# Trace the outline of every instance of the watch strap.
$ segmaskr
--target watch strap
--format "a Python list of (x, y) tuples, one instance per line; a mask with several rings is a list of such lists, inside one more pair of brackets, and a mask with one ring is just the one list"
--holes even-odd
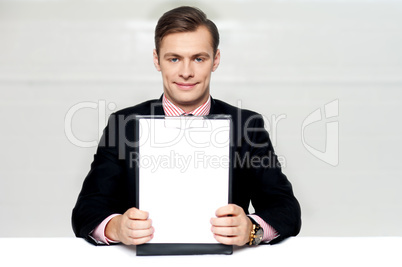
[(251, 222), (252, 222), (252, 231), (251, 229), (248, 245), (257, 245), (260, 243), (261, 243), (263, 236), (263, 229), (254, 219), (249, 216), (247, 217), (249, 217)]

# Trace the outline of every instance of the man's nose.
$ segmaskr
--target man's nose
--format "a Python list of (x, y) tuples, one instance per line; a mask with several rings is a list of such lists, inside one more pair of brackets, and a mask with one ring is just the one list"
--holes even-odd
[(192, 65), (190, 60), (190, 62), (183, 62), (183, 64), (181, 66), (179, 76), (185, 79), (188, 79), (194, 77), (194, 70)]

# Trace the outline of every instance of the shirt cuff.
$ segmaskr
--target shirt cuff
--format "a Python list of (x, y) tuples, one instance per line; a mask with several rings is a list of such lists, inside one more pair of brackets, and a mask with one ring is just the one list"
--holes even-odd
[(106, 226), (111, 219), (121, 214), (112, 214), (102, 221), (90, 234), (90, 236), (96, 243), (101, 244), (105, 244), (109, 245), (111, 243), (120, 243), (107, 238), (105, 234), (105, 230)]
[(264, 233), (262, 241), (267, 243), (273, 240), (279, 236), (278, 232), (271, 226), (268, 224), (261, 218), (257, 215), (253, 214), (254, 215), (247, 215), (251, 218), (257, 222), (263, 229)]

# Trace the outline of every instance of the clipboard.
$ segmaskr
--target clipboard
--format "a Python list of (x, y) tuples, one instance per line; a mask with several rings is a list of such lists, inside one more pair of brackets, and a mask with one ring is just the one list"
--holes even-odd
[(136, 197), (137, 208), (149, 212), (155, 231), (153, 239), (149, 242), (136, 247), (137, 256), (158, 255), (186, 255), (209, 254), (232, 254), (233, 246), (224, 245), (215, 240), (211, 231), (210, 219), (215, 216), (215, 212), (218, 208), (231, 203), (232, 155), (231, 136), (232, 124), (231, 115), (213, 115), (201, 117), (189, 116), (172, 117), (145, 115), (136, 117), (136, 154)]

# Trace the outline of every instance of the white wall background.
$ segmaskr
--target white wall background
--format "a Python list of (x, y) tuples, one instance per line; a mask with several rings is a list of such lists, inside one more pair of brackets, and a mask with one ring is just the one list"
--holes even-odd
[[(273, 125), (273, 118), (281, 118), (275, 127), (268, 127), (276, 143), (276, 152), (285, 160), (284, 171), (292, 182), (296, 194), (302, 205), (303, 225), (301, 236), (359, 236), (402, 235), (402, 166), (401, 162), (402, 140), (401, 114), (402, 106), (402, 3), (398, 1), (334, 1), (261, 0), (215, 1), (188, 1), (70, 0), (0, 0), (0, 237), (15, 236), (73, 236), (70, 221), (71, 212), (96, 148), (82, 148), (73, 144), (65, 135), (65, 118), (70, 108), (81, 102), (100, 104), (98, 109), (85, 108), (74, 114), (71, 126), (75, 137), (85, 141), (97, 140), (99, 112), (109, 114), (114, 105), (120, 109), (160, 95), (162, 91), (160, 74), (154, 69), (152, 61), (153, 30), (160, 15), (167, 10), (182, 4), (194, 5), (203, 9), (220, 28), (222, 60), (219, 69), (213, 74), (212, 95), (229, 103), (258, 111)], [(339, 101), (339, 116), (309, 125), (305, 130), (305, 142), (317, 149), (325, 151), (326, 121), (339, 122), (339, 165), (332, 166), (313, 156), (302, 142), (302, 122), (314, 111), (335, 100)]]

